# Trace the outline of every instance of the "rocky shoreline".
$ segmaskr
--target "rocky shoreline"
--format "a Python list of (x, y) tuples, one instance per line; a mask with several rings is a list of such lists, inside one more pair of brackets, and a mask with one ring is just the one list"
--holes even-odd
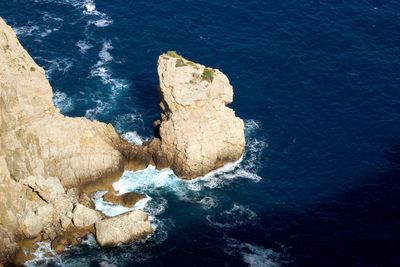
[(100, 190), (110, 191), (104, 196), (109, 202), (130, 206), (144, 196), (139, 194), (119, 195), (112, 191), (112, 183), (126, 170), (141, 170), (151, 164), (160, 169), (169, 167), (181, 178), (192, 179), (238, 159), (242, 156), (245, 143), (243, 121), (235, 116), (234, 111), (225, 106), (233, 101), (233, 90), (228, 79), (222, 72), (188, 61), (174, 52), (169, 52), (160, 56), (158, 62), (162, 115), (162, 120), (155, 122), (156, 136), (149, 142), (141, 146), (131, 144), (119, 136), (112, 125), (81, 118), (64, 117), (52, 103), (53, 92), (43, 69), (37, 65), (20, 44), (13, 30), (0, 17), (0, 265), (21, 264), (30, 257), (33, 243), (39, 240), (50, 240), (54, 250), (61, 251), (67, 246), (79, 244), (79, 239), (88, 233), (94, 233), (100, 246), (112, 246), (122, 243), (128, 243), (150, 236), (153, 231), (146, 213), (136, 210), (115, 217), (109, 218), (94, 209), (90, 194)]

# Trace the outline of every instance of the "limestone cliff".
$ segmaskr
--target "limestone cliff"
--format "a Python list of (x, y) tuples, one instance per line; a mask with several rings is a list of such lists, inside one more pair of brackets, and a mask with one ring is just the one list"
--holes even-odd
[(158, 158), (166, 158), (177, 175), (183, 178), (194, 178), (205, 174), (230, 162), (238, 160), (243, 154), (245, 142), (244, 133), (244, 123), (240, 118), (236, 117), (234, 111), (226, 106), (233, 101), (233, 89), (227, 77), (221, 72), (187, 60), (173, 52), (169, 52), (160, 56), (158, 62), (158, 72), (160, 81), (161, 107), (163, 111), (161, 124), (158, 129), (161, 141), (161, 153)]
[[(112, 126), (82, 118), (71, 118), (61, 115), (52, 103), (52, 90), (43, 69), (37, 65), (21, 45), (12, 29), (0, 18), (0, 262), (9, 260), (17, 248), (16, 242), (25, 238), (32, 238), (43, 234), (44, 238), (52, 240), (63, 231), (72, 225), (72, 219), (76, 220), (76, 206), (80, 198), (79, 193), (74, 187), (123, 170), (125, 161), (145, 160), (142, 167), (147, 166), (146, 154), (142, 155), (140, 149), (129, 144), (121, 139)], [(81, 226), (75, 222), (76, 226)]]
[(59, 177), (63, 184), (68, 187), (77, 185), (116, 171), (122, 168), (123, 157), (119, 151), (114, 148), (113, 143), (117, 143), (119, 138), (112, 126), (97, 122), (93, 122), (83, 118), (68, 118), (60, 114), (53, 104), (51, 87), (45, 76), (43, 69), (37, 65), (19, 43), (12, 29), (0, 19), (0, 141), (1, 151), (3, 151), (6, 163), (11, 176), (16, 181), (29, 175), (40, 176), (54, 176)]

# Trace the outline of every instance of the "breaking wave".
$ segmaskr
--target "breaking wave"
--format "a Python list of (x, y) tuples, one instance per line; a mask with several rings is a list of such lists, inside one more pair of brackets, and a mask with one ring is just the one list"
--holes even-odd
[(103, 196), (108, 191), (100, 191), (95, 193), (94, 193), (92, 197), (93, 201), (95, 204), (95, 208), (100, 211), (104, 214), (111, 217), (115, 216), (134, 210), (142, 210), (146, 207), (147, 201), (148, 203), (151, 199), (150, 197), (146, 196), (146, 198), (139, 200), (134, 206), (130, 208), (119, 205), (116, 205), (112, 203), (109, 203), (103, 200)]
[[(248, 134), (248, 140), (245, 155), (239, 160), (235, 162), (226, 164), (226, 165), (201, 177), (191, 180), (183, 180), (177, 177), (171, 169), (157, 170), (154, 166), (150, 166), (143, 170), (137, 171), (126, 171), (118, 181), (113, 184), (114, 189), (120, 193), (133, 192), (137, 192), (146, 194), (152, 198), (156, 196), (160, 196), (168, 192), (176, 195), (179, 199), (190, 202), (195, 202), (206, 207), (212, 207), (216, 205), (216, 201), (208, 194), (210, 189), (220, 188), (229, 184), (239, 179), (246, 179), (254, 182), (258, 182), (262, 179), (252, 168), (257, 169), (256, 163), (257, 158), (266, 146), (264, 142), (260, 143), (260, 141), (254, 139)], [(142, 139), (134, 132), (127, 132), (124, 136), (132, 142), (140, 143)], [(242, 211), (239, 206), (235, 205), (232, 211)], [(251, 125), (256, 125), (253, 121)]]
[(123, 134), (122, 133), (122, 137), (126, 139), (128, 142), (139, 145), (143, 145), (144, 140), (143, 139), (142, 137), (138, 135), (136, 131), (132, 131), (134, 132), (127, 132)]

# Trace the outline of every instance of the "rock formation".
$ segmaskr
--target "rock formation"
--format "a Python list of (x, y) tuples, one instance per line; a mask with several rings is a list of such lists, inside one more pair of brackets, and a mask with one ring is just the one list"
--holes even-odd
[(72, 118), (64, 117), (54, 106), (52, 100), (52, 90), (43, 69), (37, 65), (19, 43), (13, 31), (1, 19), (0, 24), (0, 120), (1, 148), (11, 177), (17, 181), (28, 176), (50, 176), (59, 177), (64, 186), (69, 187), (75, 186), (114, 172), (123, 167), (123, 156), (114, 146), (120, 139), (112, 126), (82, 118)]
[(91, 225), (101, 220), (102, 216), (100, 212), (94, 210), (84, 206), (80, 204), (76, 204), (74, 209), (73, 212), (73, 222), (75, 226), (80, 227), (86, 227)]
[(32, 238), (42, 235), (44, 239), (54, 240), (58, 235), (71, 227), (82, 227), (98, 221), (98, 213), (77, 203), (83, 198), (75, 187), (106, 176), (122, 171), (126, 162), (137, 167), (146, 167), (151, 157), (140, 148), (129, 144), (121, 139), (112, 126), (82, 118), (71, 118), (61, 115), (52, 102), (52, 90), (43, 69), (37, 65), (21, 45), (12, 29), (0, 18), (0, 263), (10, 261), (18, 247), (16, 242), (26, 238)]
[[(244, 133), (244, 123), (240, 118), (236, 117), (234, 111), (226, 106), (233, 101), (233, 90), (227, 77), (217, 69), (212, 69), (189, 61), (172, 51), (160, 56), (158, 62), (158, 72), (160, 81), (161, 107), (163, 111), (161, 123), (159, 127), (159, 136), (161, 140), (160, 150), (154, 155), (156, 166), (158, 161), (169, 163), (176, 174), (182, 178), (194, 178), (205, 174), (230, 162), (238, 160), (243, 154), (245, 142)], [(160, 142), (156, 140), (152, 142)]]
[(153, 229), (150, 224), (147, 214), (139, 210), (135, 210), (121, 215), (100, 221), (95, 224), (97, 240), (101, 246), (113, 246), (122, 243), (126, 244), (133, 241), (147, 236), (153, 234)]
[[(10, 262), (18, 248), (17, 242), (27, 238), (40, 238), (52, 241), (57, 251), (67, 245), (76, 243), (76, 238), (88, 231), (95, 233), (100, 245), (107, 246), (130, 242), (153, 233), (148, 217), (144, 212), (135, 211), (112, 218), (106, 218), (93, 209), (93, 204), (81, 186), (103, 177), (112, 177), (126, 169), (144, 169), (151, 163), (160, 168), (171, 167), (181, 178), (194, 178), (240, 158), (243, 152), (245, 142), (242, 122), (227, 105), (232, 102), (233, 91), (226, 76), (218, 70), (207, 68), (189, 61), (172, 52), (160, 56), (158, 63), (160, 82), (162, 121), (156, 123), (157, 137), (143, 147), (135, 146), (120, 138), (112, 126), (83, 118), (70, 118), (62, 115), (52, 102), (52, 90), (43, 69), (37, 65), (21, 45), (12, 29), (0, 17), (0, 264)], [(143, 196), (133, 193), (120, 196), (110, 193), (105, 197), (110, 201), (130, 207)], [(99, 187), (87, 185), (86, 189)], [(101, 184), (107, 188), (111, 186)]]

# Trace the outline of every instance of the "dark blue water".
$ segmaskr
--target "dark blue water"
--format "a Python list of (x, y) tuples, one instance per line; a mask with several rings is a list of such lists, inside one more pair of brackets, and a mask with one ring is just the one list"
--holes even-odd
[[(156, 63), (158, 55), (168, 50), (174, 50), (191, 60), (219, 69), (227, 74), (236, 92), (232, 107), (246, 122), (248, 145), (244, 160), (234, 169), (216, 175), (215, 179), (188, 185), (175, 181), (168, 187), (136, 185), (153, 198), (153, 207), (163, 206), (163, 210), (155, 212), (157, 236), (143, 244), (102, 250), (94, 245), (73, 250), (55, 261), (57, 265), (96, 266), (107, 263), (120, 266), (400, 266), (400, 2), (392, 0), (364, 0), (240, 1), (236, 0), (202, 1), (137, 1), (31, 0), (0, 0), (0, 15), (16, 30), (23, 45), (40, 65), (44, 67), (56, 94), (55, 102), (67, 116), (84, 116), (113, 124), (120, 132), (134, 138), (150, 138), (152, 134), (152, 121), (159, 118)], [(89, 3), (96, 4), (95, 12), (84, 12), (83, 6)]]

